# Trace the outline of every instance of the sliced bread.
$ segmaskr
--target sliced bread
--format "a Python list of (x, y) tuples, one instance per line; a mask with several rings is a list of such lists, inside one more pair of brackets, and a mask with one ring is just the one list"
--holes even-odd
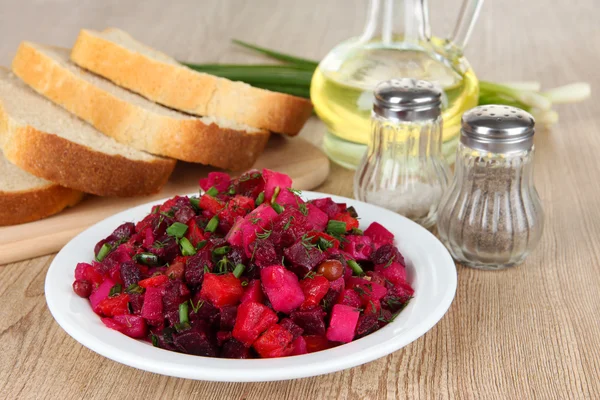
[(66, 188), (32, 175), (19, 168), (7, 160), (0, 150), (0, 226), (14, 225), (34, 221), (57, 213), (67, 207), (77, 204), (83, 198), (83, 193), (78, 191)]
[(251, 127), (207, 117), (197, 118), (164, 107), (115, 85), (109, 81), (84, 70), (69, 61), (69, 50), (31, 43), (22, 42), (12, 63), (13, 72), (36, 91), (92, 125), (98, 130), (122, 143), (150, 153), (233, 170), (241, 170), (251, 167), (262, 152), (268, 140), (269, 132)]
[(313, 112), (311, 102), (303, 98), (256, 88), (242, 82), (238, 82), (195, 71), (180, 64), (172, 58), (137, 41), (125, 32), (115, 28), (110, 28), (100, 32), (82, 29), (72, 51), (71, 59), (77, 64), (151, 100), (169, 107), (196, 115), (218, 117), (283, 134), (296, 135)]
[(69, 188), (102, 196), (134, 196), (158, 192), (168, 179), (175, 165), (175, 160), (154, 156), (119, 143), (99, 132), (91, 126), (35, 93), (7, 69), (0, 67), (0, 146), (8, 160), (29, 173)]

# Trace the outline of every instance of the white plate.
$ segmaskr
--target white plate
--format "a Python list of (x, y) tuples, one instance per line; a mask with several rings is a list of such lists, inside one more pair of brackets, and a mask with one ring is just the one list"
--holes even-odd
[(397, 245), (406, 259), (408, 278), (415, 291), (414, 297), (396, 319), (385, 327), (363, 338), (335, 348), (310, 354), (274, 359), (232, 360), (188, 355), (156, 348), (146, 342), (135, 340), (106, 327), (92, 310), (88, 300), (78, 297), (72, 290), (75, 266), (79, 262), (89, 262), (93, 257), (93, 247), (98, 241), (107, 236), (121, 223), (140, 220), (149, 213), (152, 205), (161, 204), (164, 200), (145, 204), (117, 214), (94, 225), (74, 238), (60, 251), (51, 264), (46, 278), (45, 289), (46, 300), (51, 313), (62, 328), (76, 340), (88, 348), (114, 361), (143, 370), (171, 376), (201, 380), (247, 382), (281, 380), (306, 377), (329, 373), (353, 367), (387, 355), (407, 345), (427, 332), (441, 319), (448, 309), (454, 297), (457, 283), (455, 264), (444, 246), (428, 231), (412, 221), (390, 211), (351, 199), (319, 193), (305, 191), (302, 196), (308, 199), (331, 196), (335, 202), (344, 202), (355, 207), (360, 217), (361, 228), (365, 228), (374, 221), (381, 223), (395, 235)]

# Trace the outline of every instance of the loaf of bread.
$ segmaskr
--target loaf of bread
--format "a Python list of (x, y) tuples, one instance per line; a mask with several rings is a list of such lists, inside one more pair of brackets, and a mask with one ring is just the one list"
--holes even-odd
[(69, 62), (69, 50), (26, 42), (22, 42), (12, 63), (13, 72), (36, 91), (92, 125), (101, 132), (128, 146), (154, 154), (233, 170), (241, 170), (251, 167), (262, 152), (269, 138), (269, 132), (217, 118), (205, 117), (200, 118), (184, 114), (159, 105), (80, 68)]
[(253, 87), (242, 82), (237, 82), (192, 70), (168, 56), (137, 41), (125, 32), (114, 28), (110, 28), (101, 32), (82, 30), (72, 50), (71, 59), (77, 64), (153, 101), (190, 114), (222, 118), (251, 126), (289, 135), (296, 135), (312, 113), (312, 103), (306, 99)]
[[(175, 165), (175, 160), (154, 156), (119, 143), (37, 94), (5, 68), (0, 67), (0, 146), (6, 159), (28, 173), (68, 188), (103, 196), (136, 196), (158, 192), (168, 179)], [(71, 199), (76, 198), (75, 194), (71, 192)], [(61, 191), (55, 187), (53, 191)]]

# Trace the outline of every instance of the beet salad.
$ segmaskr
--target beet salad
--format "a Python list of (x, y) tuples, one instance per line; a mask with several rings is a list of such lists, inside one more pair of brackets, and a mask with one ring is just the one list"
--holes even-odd
[(77, 295), (89, 299), (93, 311), (99, 315), (106, 326), (133, 338), (145, 340), (160, 348), (200, 356), (244, 359), (279, 357), (316, 352), (356, 340), (377, 330), (391, 322), (413, 296), (413, 290), (406, 279), (404, 259), (394, 244), (394, 235), (376, 221), (361, 231), (356, 210), (327, 198), (305, 201), (286, 175), (265, 169), (248, 171), (235, 180), (225, 173), (214, 172), (200, 181), (201, 195), (197, 197), (177, 196), (151, 209), (149, 215), (137, 223), (125, 223), (95, 246), (95, 259), (90, 263), (79, 263), (76, 267), (73, 288)]

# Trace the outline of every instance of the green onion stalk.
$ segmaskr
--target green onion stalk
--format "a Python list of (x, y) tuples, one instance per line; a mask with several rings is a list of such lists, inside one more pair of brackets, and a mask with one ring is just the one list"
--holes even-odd
[[(242, 81), (256, 87), (306, 98), (310, 98), (310, 87), (312, 76), (318, 65), (317, 61), (306, 59), (275, 51), (238, 40), (232, 39), (233, 43), (283, 63), (279, 65), (263, 64), (254, 65), (232, 64), (197, 64), (184, 62), (183, 64), (194, 70), (238, 81)], [(521, 82), (497, 83), (486, 81), (479, 81), (479, 105), (494, 104), (502, 104), (521, 108), (531, 113), (539, 124), (549, 127), (558, 121), (558, 113), (551, 108), (556, 104), (573, 103), (585, 100), (591, 96), (591, 86), (585, 82), (574, 83), (543, 91), (539, 82)]]

